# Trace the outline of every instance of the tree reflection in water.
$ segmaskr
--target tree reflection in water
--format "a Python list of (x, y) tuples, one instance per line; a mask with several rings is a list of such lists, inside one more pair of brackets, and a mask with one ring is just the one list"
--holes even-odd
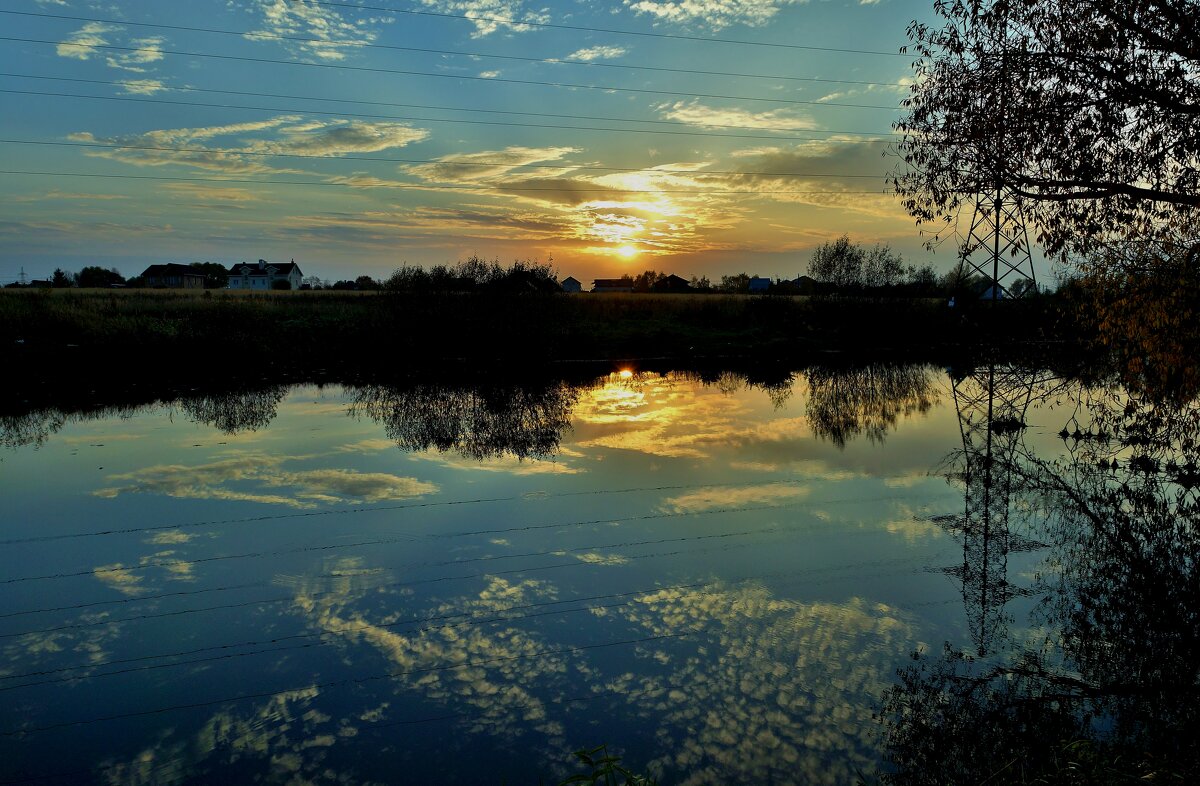
[(176, 403), (193, 420), (212, 426), (225, 434), (232, 434), (263, 429), (277, 416), (278, 406), (288, 393), (289, 386), (275, 385), (266, 388), (228, 391), (180, 398)]
[(1200, 401), (1137, 399), (1115, 386), (1097, 393), (1076, 390), (1077, 412), (1060, 434), (1068, 444), (1065, 457), (1047, 461), (1026, 449), (992, 456), (1013, 479), (1014, 494), (1032, 511), (1032, 536), (1048, 545), (1048, 555), (1040, 572), (1040, 601), (1031, 620), (1036, 635), (985, 662), (948, 647), (940, 656), (917, 656), (884, 701), (882, 717), (892, 771), (883, 780), (895, 784), (1011, 782), (1125, 783), (1140, 777), (1181, 783), (1200, 768), (1200, 610), (1200, 523), (1196, 471), (1200, 440)]
[(881, 443), (900, 417), (928, 412), (938, 399), (933, 367), (928, 366), (871, 364), (857, 367), (810, 367), (805, 372), (809, 388), (806, 413), (815, 434), (841, 447), (860, 435), (875, 443)]
[(570, 428), (570, 415), (579, 395), (579, 389), (564, 383), (538, 386), (454, 387), (435, 385), (418, 385), (402, 388), (379, 385), (370, 385), (351, 389), (351, 415), (364, 415), (382, 424), (388, 437), (404, 451), (454, 451), (470, 459), (481, 460), (509, 455), (522, 459), (551, 457), (557, 452), (563, 432)]

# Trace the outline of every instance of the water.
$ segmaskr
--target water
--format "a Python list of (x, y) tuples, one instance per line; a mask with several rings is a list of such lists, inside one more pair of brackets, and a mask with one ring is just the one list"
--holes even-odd
[[(1135, 471), (1137, 457), (1118, 439), (1129, 399), (1036, 371), (876, 366), (809, 370), (762, 385), (741, 377), (625, 372), (580, 384), (269, 387), (82, 413), (37, 410), (4, 419), (0, 570), (0, 772), (5, 783), (201, 783), (205, 782), (552, 783), (581, 770), (570, 751), (606, 744), (627, 765), (671, 783), (847, 783), (861, 773), (905, 773), (951, 722), (916, 714), (897, 724), (895, 710), (934, 688), (966, 718), (993, 705), (955, 692), (956, 682), (902, 671), (916, 662), (1020, 689), (1036, 664), (1039, 688), (1054, 685), (1053, 729), (1115, 741), (1125, 721), (1167, 737), (1190, 725), (1160, 703), (1105, 704), (1095, 691), (1121, 683), (1155, 687), (1161, 659), (1186, 671), (1173, 690), (1194, 690), (1194, 517), (1178, 431), (1167, 433), (1155, 473)], [(1126, 488), (1114, 507), (1143, 523), (1150, 552), (1133, 545), (1115, 555), (1095, 510), (1112, 488)], [(1146, 576), (1177, 585), (1166, 597), (1146, 587)], [(1096, 520), (1084, 532), (1073, 517), (1075, 501)], [(1125, 648), (1121, 669), (1096, 653)], [(978, 766), (964, 741), (961, 767)], [(993, 737), (1009, 733), (989, 715)]]

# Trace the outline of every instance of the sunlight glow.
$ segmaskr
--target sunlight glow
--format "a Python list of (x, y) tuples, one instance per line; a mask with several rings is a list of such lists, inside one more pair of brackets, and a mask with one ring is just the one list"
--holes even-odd
[(617, 254), (626, 259), (630, 259), (634, 257), (639, 253), (639, 249), (635, 246), (629, 245), (625, 245), (616, 249)]
[(634, 373), (631, 369), (621, 369), (617, 375), (622, 379), (629, 379), (633, 377)]

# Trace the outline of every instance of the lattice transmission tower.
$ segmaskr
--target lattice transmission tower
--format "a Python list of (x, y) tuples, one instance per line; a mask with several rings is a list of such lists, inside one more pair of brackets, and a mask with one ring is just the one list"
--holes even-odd
[(1009, 520), (1015, 483), (1013, 468), (1035, 382), (1030, 372), (991, 364), (952, 381), (963, 449), (953, 455), (951, 477), (962, 483), (964, 495), (963, 515), (939, 517), (937, 522), (963, 540), (963, 563), (943, 571), (960, 582), (970, 632), (977, 652), (982, 656), (995, 649), (994, 643), (1006, 635), (1008, 620), (1004, 608), (1011, 599), (1028, 593), (1008, 580), (1008, 554), (1037, 546), (1010, 532)]
[[(1036, 290), (1036, 280), (1028, 234), (1020, 197), (1011, 186), (1008, 174), (1012, 167), (1011, 159), (1022, 152), (1014, 149), (1009, 128), (1009, 93), (1023, 71), (1027, 60), (1024, 45), (1015, 65), (1008, 41), (1006, 24), (1002, 38), (998, 77), (989, 81), (995, 92), (981, 97), (979, 121), (988, 131), (981, 138), (993, 141), (994, 149), (980, 151), (979, 159), (984, 169), (983, 183), (975, 198), (971, 226), (959, 253), (959, 280), (972, 272), (987, 279), (989, 286), (983, 299), (995, 300), (1016, 297)], [(1026, 279), (1033, 285), (1018, 288), (1013, 285)]]

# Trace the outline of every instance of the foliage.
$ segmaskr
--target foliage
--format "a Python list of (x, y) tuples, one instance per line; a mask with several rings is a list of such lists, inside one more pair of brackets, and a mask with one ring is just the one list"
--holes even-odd
[(68, 288), (74, 286), (74, 276), (59, 268), (55, 268), (51, 281), (52, 288)]
[(85, 266), (76, 275), (76, 284), (81, 288), (109, 288), (115, 285), (124, 285), (126, 281), (115, 268), (107, 269), (96, 266)]
[(919, 224), (949, 225), (973, 195), (1005, 186), (1025, 200), (1027, 216), (1038, 229), (1037, 239), (1050, 254), (1087, 253), (1112, 237), (1151, 238), (1195, 220), (1200, 184), (1200, 34), (1194, 0), (939, 0), (935, 5), (940, 25), (911, 24), (908, 31), (916, 54), (914, 83), (904, 103), (907, 114), (894, 125), (903, 136), (898, 149), (902, 162), (892, 176), (895, 189)]
[(475, 255), (453, 267), (438, 265), (427, 270), (421, 267), (404, 265), (397, 269), (381, 288), (394, 293), (413, 292), (469, 292), (473, 291), (516, 294), (561, 292), (553, 266), (516, 260), (507, 270), (496, 261), (486, 262)]
[(749, 288), (751, 276), (743, 272), (735, 275), (729, 275), (723, 276), (720, 283), (717, 288), (719, 291), (731, 294), (743, 294), (749, 291)]
[(204, 285), (205, 289), (224, 289), (228, 284), (229, 271), (225, 266), (218, 263), (208, 262), (194, 262), (189, 265), (203, 274), (205, 278)]
[(639, 775), (620, 765), (621, 758), (609, 754), (605, 745), (590, 750), (584, 749), (573, 753), (590, 771), (576, 774), (560, 782), (559, 786), (568, 786), (568, 784), (603, 784), (603, 786), (655, 786), (657, 781), (646, 776)]
[(873, 289), (896, 286), (902, 283), (906, 272), (900, 255), (892, 251), (887, 245), (877, 244), (869, 249), (851, 241), (847, 234), (834, 241), (823, 243), (815, 249), (808, 264), (808, 274), (816, 280), (842, 291)]
[(1165, 396), (1187, 401), (1200, 394), (1200, 372), (1193, 361), (1200, 348), (1200, 243), (1123, 241), (1104, 247), (1085, 262), (1088, 271), (1078, 282), (1088, 295), (1080, 309), (1097, 341), (1113, 355), (1125, 383), (1133, 390), (1161, 398)]
[(292, 289), (291, 281), (287, 279), (275, 279), (271, 281), (271, 289), (279, 291), (287, 291)]

